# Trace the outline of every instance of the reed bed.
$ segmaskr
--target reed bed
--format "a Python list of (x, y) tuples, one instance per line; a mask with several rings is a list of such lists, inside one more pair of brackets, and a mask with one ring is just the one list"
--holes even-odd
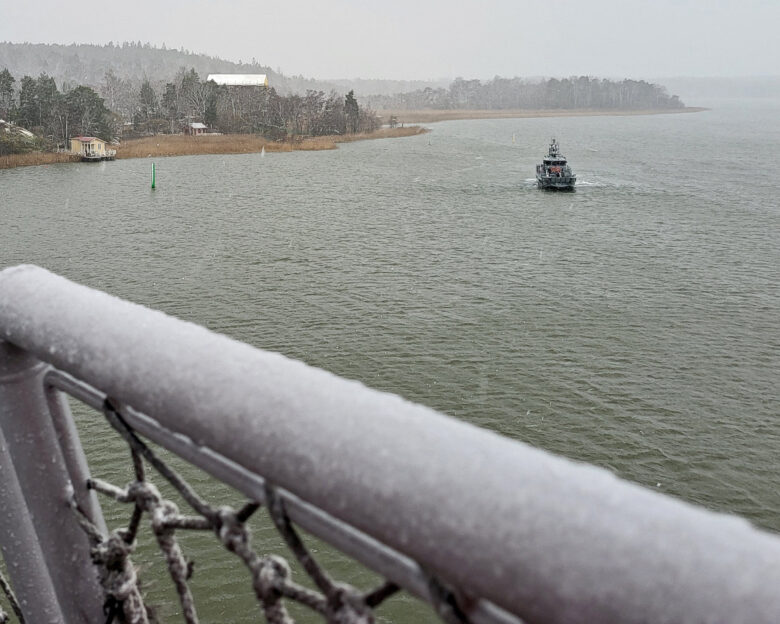
[[(235, 154), (260, 152), (264, 149), (268, 152), (276, 152), (289, 151), (300, 148), (293, 144), (287, 142), (281, 143), (270, 141), (255, 135), (232, 134), (228, 135), (204, 135), (200, 136), (174, 135), (159, 135), (126, 141), (117, 147), (117, 158), (133, 158), (209, 154)], [(335, 145), (330, 147), (318, 145), (309, 147), (309, 149), (333, 149)]]
[(147, 157), (210, 154), (232, 154), (265, 152), (315, 151), (336, 149), (338, 143), (384, 138), (411, 136), (428, 131), (418, 126), (383, 128), (373, 132), (343, 135), (332, 135), (316, 137), (298, 137), (284, 141), (270, 141), (256, 135), (238, 134), (189, 136), (183, 135), (159, 135), (126, 141), (117, 148), (117, 158), (142, 158)]
[(17, 167), (39, 165), (46, 165), (58, 163), (76, 162), (80, 160), (80, 156), (76, 154), (49, 152), (29, 152), (29, 153), (0, 156), (0, 169), (8, 169)]
[(343, 135), (331, 137), (335, 142), (340, 143), (364, 140), (413, 136), (429, 132), (428, 129), (416, 125), (414, 126), (409, 126), (390, 128), (381, 128), (375, 131), (367, 133), (360, 133)]
[[(269, 152), (313, 151), (337, 149), (337, 143), (384, 138), (411, 136), (428, 132), (419, 126), (406, 126), (408, 127), (384, 128), (368, 133), (314, 137), (296, 137), (291, 140), (278, 142), (265, 139), (256, 135), (238, 134), (190, 136), (184, 135), (158, 135), (125, 141), (117, 147), (116, 159), (209, 154), (232, 154)], [(32, 153), (0, 157), (0, 169), (21, 166), (47, 164), (58, 162), (75, 162), (81, 160), (78, 155), (65, 153), (33, 152)]]

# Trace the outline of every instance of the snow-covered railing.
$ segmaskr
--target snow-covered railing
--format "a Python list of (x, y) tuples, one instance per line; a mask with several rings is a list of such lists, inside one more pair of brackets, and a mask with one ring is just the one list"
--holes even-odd
[[(276, 354), (259, 350), (196, 326), (81, 286), (36, 267), (24, 266), (0, 271), (0, 545), (21, 610), (28, 622), (104, 622), (104, 592), (89, 553), (107, 532), (94, 489), (132, 498), (131, 494), (89, 480), (89, 470), (63, 393), (101, 410), (130, 443), (143, 482), (143, 437), (163, 446), (242, 492), (251, 501), (268, 504), (282, 532), (294, 524), (324, 539), (388, 579), (380, 594), (393, 592), (395, 584), (434, 604), (446, 621), (554, 623), (725, 622), (774, 623), (780, 621), (780, 540), (738, 518), (712, 513), (622, 481), (603, 470), (566, 460)], [(200, 523), (221, 533), (221, 513), (204, 506)], [(230, 517), (240, 520), (257, 505), (252, 503)]]

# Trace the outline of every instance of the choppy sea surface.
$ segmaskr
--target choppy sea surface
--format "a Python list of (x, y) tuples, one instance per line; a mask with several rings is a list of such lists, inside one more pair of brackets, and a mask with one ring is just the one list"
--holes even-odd
[[(332, 152), (177, 157), (157, 160), (157, 190), (150, 190), (151, 159), (0, 170), (0, 266), (37, 263), (69, 278), (385, 390), (550, 451), (607, 468), (629, 480), (715, 510), (737, 513), (768, 530), (780, 532), (780, 143), (780, 101), (724, 99), (700, 114), (461, 121), (432, 124), (429, 135), (347, 144)], [(258, 621), (247, 573), (206, 534), (184, 539), (196, 563), (194, 587), (204, 621)], [(126, 454), (96, 414), (75, 406), (93, 474), (124, 484), (131, 478)], [(579, 178), (575, 193), (546, 193), (535, 188), (534, 169), (554, 135)], [(178, 612), (161, 559), (147, 539), (142, 548), (146, 592), (166, 619)], [(372, 580), (360, 567), (315, 542), (317, 553), (339, 578), (365, 586)], [(433, 617), (416, 600), (401, 597), (379, 610), (380, 617), (395, 621), (424, 622)], [(181, 468), (205, 495), (224, 502), (241, 499), (189, 468)], [(284, 552), (266, 518), (253, 524), (258, 550)], [(129, 518), (129, 511), (109, 504), (106, 515), (114, 526)]]

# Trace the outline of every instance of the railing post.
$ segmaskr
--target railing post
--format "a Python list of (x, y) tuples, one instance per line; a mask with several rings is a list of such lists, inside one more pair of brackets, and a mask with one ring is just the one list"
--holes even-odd
[(102, 590), (98, 582), (97, 572), (90, 559), (88, 541), (68, 505), (70, 487), (74, 487), (79, 499), (86, 501), (89, 515), (99, 514), (86, 493), (84, 483), (71, 483), (70, 467), (80, 473), (80, 467), (86, 465), (81, 448), (73, 438), (72, 423), (53, 423), (51, 409), (60, 418), (71, 419), (66, 404), (53, 398), (43, 381), (47, 366), (28, 353), (0, 340), (0, 504), (0, 542), (11, 580), (28, 622), (96, 624), (105, 620), (102, 611)]

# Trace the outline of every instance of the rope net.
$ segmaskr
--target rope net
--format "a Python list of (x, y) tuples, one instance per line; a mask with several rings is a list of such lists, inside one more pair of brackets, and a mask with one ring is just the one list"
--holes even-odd
[[(265, 505), (275, 528), (316, 588), (311, 589), (293, 581), (290, 565), (284, 558), (274, 555), (260, 555), (253, 549), (251, 535), (247, 522), (262, 504), (250, 500), (238, 509), (227, 506), (213, 506), (199, 496), (186, 481), (154, 452), (127, 423), (118, 407), (106, 398), (102, 411), (109, 423), (129, 445), (135, 479), (124, 489), (98, 479), (88, 479), (87, 488), (125, 504), (132, 505), (132, 513), (127, 526), (104, 534), (89, 518), (76, 501), (74, 492), (70, 492), (70, 505), (89, 541), (92, 560), (96, 567), (105, 596), (103, 605), (106, 623), (153, 624), (157, 621), (154, 611), (144, 604), (136, 569), (131, 559), (143, 518), (147, 517), (178, 596), (184, 621), (188, 624), (199, 624), (198, 614), (188, 582), (193, 575), (194, 564), (185, 557), (177, 539), (177, 531), (211, 531), (225, 548), (236, 556), (248, 569), (252, 588), (265, 619), (270, 624), (295, 624), (284, 602), (293, 601), (320, 615), (328, 624), (369, 624), (375, 621), (373, 610), (402, 588), (388, 580), (369, 592), (333, 580), (314, 558), (287, 514), (284, 501), (273, 486), (265, 483)], [(448, 624), (463, 624), (468, 622), (455, 593), (433, 575), (427, 575), (430, 600), (439, 617)], [(175, 503), (162, 497), (156, 486), (147, 479), (147, 465), (151, 467), (175, 489), (190, 508), (188, 514), (182, 513)], [(23, 622), (22, 615), (10, 589), (0, 575), (0, 580), (19, 620)], [(9, 620), (7, 614), (0, 609), (0, 624)]]

